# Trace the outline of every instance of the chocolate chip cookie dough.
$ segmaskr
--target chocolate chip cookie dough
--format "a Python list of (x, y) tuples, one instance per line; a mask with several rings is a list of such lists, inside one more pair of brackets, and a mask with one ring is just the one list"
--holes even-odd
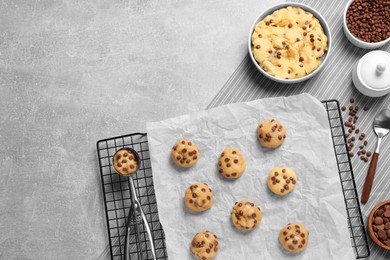
[(278, 121), (274, 119), (269, 119), (262, 122), (258, 125), (258, 138), (262, 146), (268, 148), (276, 148), (280, 146), (284, 141), (286, 137), (286, 128)]
[(292, 253), (297, 253), (301, 252), (307, 248), (309, 237), (309, 233), (304, 225), (300, 223), (296, 222), (287, 225), (281, 229), (279, 236), (279, 241), (283, 248)]
[(189, 140), (183, 139), (178, 141), (177, 142), (173, 147), (171, 153), (171, 157), (174, 163), (179, 166), (184, 168), (188, 168), (192, 166), (198, 161), (199, 157), (199, 151), (195, 143)]
[(246, 162), (243, 156), (239, 150), (235, 148), (226, 148), (222, 153), (220, 156), (218, 161), (219, 171), (221, 174), (223, 176), (230, 179), (235, 179), (241, 177), (246, 167)]
[(193, 212), (201, 212), (206, 210), (212, 207), (213, 203), (213, 192), (209, 186), (207, 184), (203, 183), (196, 183), (192, 185), (186, 190), (186, 191), (184, 199), (185, 204), (188, 209)]
[(125, 149), (120, 149), (115, 153), (113, 163), (114, 163), (114, 167), (117, 172), (122, 175), (129, 175), (137, 171), (139, 162), (138, 163), (136, 155), (132, 152)]
[(275, 167), (269, 172), (268, 181), (268, 186), (270, 190), (274, 193), (278, 195), (285, 195), (292, 191), (294, 188), (296, 184), (297, 178), (296, 174), (291, 168), (287, 167)]
[(204, 231), (206, 232), (201, 232), (196, 234), (193, 239), (191, 243), (191, 250), (193, 254), (197, 259), (204, 260), (212, 260), (218, 253), (219, 248), (219, 244), (217, 236), (212, 232), (208, 231)]
[(236, 202), (231, 213), (231, 219), (233, 224), (236, 228), (240, 230), (247, 231), (251, 230), (259, 226), (262, 219), (262, 213), (259, 206), (253, 203), (246, 200), (244, 200)]
[(321, 63), (320, 59), (328, 48), (328, 40), (319, 21), (310, 13), (298, 7), (287, 7), (278, 10), (261, 21), (256, 25), (252, 37), (252, 49), (254, 57), (261, 67), (269, 74), (279, 78), (287, 79), (300, 78), (314, 71)]

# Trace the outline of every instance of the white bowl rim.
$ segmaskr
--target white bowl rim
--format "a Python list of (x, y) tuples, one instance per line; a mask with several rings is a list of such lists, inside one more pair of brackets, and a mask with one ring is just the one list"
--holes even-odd
[(352, 37), (355, 41), (363, 46), (366, 45), (366, 46), (375, 47), (379, 48), (380, 47), (384, 45), (388, 42), (390, 41), (390, 37), (382, 41), (378, 42), (366, 42), (359, 39), (352, 34), (349, 29), (346, 20), (346, 15), (349, 8), (353, 1), (356, 1), (354, 0), (349, 0), (344, 10), (343, 17), (343, 23), (345, 27), (346, 31), (350, 37)]
[[(302, 82), (316, 75), (322, 68), (326, 62), (331, 51), (332, 43), (332, 38), (330, 28), (327, 22), (319, 12), (313, 8), (305, 4), (294, 2), (285, 2), (273, 6), (269, 8), (263, 12), (255, 19), (253, 24), (249, 33), (248, 48), (251, 59), (256, 67), (262, 74), (268, 78), (277, 82), (282, 83), (290, 84)], [(270, 13), (289, 6), (293, 6), (300, 7), (306, 11), (310, 12), (320, 21), (322, 28), (326, 27), (326, 31), (328, 32), (328, 49), (324, 58), (319, 67), (309, 74), (299, 78), (289, 79), (285, 79), (276, 77), (263, 70), (254, 57), (252, 50), (252, 35), (255, 27), (260, 20), (260, 17), (269, 15)]]

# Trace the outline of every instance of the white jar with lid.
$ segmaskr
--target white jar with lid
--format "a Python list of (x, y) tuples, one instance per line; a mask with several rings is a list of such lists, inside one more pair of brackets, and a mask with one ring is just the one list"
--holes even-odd
[(390, 93), (390, 53), (385, 51), (378, 50), (372, 51), (364, 55), (355, 66), (352, 72), (352, 76), (353, 82), (356, 88), (363, 94), (367, 96), (374, 97), (378, 97), (386, 95)]

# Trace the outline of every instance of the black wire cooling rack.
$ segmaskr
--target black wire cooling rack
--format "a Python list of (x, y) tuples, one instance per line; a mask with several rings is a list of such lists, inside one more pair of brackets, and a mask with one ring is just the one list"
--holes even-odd
[[(120, 260), (124, 259), (124, 248), (126, 228), (126, 219), (131, 203), (131, 195), (128, 178), (118, 175), (114, 170), (112, 164), (112, 157), (118, 149), (125, 147), (131, 147), (139, 153), (142, 162), (141, 167), (134, 179), (138, 195), (142, 206), (152, 230), (158, 259), (167, 259), (164, 233), (159, 220), (153, 183), (148, 144), (146, 134), (136, 133), (122, 136), (97, 141), (97, 146), (104, 198), (111, 254), (111, 259)], [(337, 100), (322, 101), (327, 111), (340, 178), (347, 212), (351, 243), (357, 259), (368, 257), (370, 253), (359, 201), (352, 167), (347, 147), (347, 143), (339, 104)], [(130, 251), (130, 259), (143, 260), (152, 259), (146, 231), (143, 223), (139, 218), (131, 222)]]
[(351, 240), (351, 244), (354, 250), (357, 259), (365, 258), (370, 255), (370, 250), (368, 244), (367, 235), (362, 216), (359, 200), (354, 177), (352, 166), (347, 147), (347, 141), (345, 137), (345, 133), (339, 103), (337, 100), (328, 100), (322, 102), (327, 110), (328, 118), (332, 136), (334, 149), (338, 166), (339, 175), (344, 197), (348, 219), (348, 224)]
[[(112, 159), (116, 151), (124, 147), (128, 147), (132, 148), (139, 154), (141, 162), (140, 167), (133, 179), (136, 187), (137, 194), (151, 229), (155, 244), (157, 259), (167, 259), (164, 233), (161, 225), (159, 219), (153, 183), (151, 166), (147, 138), (146, 134), (138, 133), (101, 140), (97, 142), (97, 147), (104, 199), (105, 204), (106, 216), (110, 247), (111, 259), (118, 260), (124, 259), (124, 249), (126, 230), (126, 222), (131, 203), (131, 194), (129, 182), (129, 178), (118, 174), (113, 170)], [(146, 230), (141, 218), (133, 219), (130, 225), (130, 232), (129, 245), (130, 259), (135, 259), (144, 260), (153, 259), (151, 253)]]

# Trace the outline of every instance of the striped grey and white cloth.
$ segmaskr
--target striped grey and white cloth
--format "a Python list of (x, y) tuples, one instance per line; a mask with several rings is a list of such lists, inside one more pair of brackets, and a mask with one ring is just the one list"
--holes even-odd
[[(355, 99), (354, 105), (370, 107), (367, 112), (361, 113), (357, 124), (361, 131), (367, 133), (368, 150), (375, 151), (376, 137), (372, 129), (373, 118), (379, 110), (390, 105), (390, 95), (380, 98), (370, 98), (361, 94), (354, 88), (351, 77), (352, 67), (368, 51), (356, 47), (349, 42), (343, 34), (342, 26), (343, 13), (347, 0), (302, 0), (295, 1), (309, 5), (321, 13), (329, 24), (333, 38), (333, 50), (326, 65), (321, 72), (311, 79), (305, 82), (292, 85), (285, 85), (276, 83), (265, 78), (254, 66), (248, 54), (221, 90), (208, 106), (210, 108), (229, 103), (249, 101), (261, 98), (277, 96), (287, 96), (307, 92), (320, 100), (337, 99), (341, 105), (348, 105), (351, 97)], [(378, 166), (370, 199), (366, 205), (362, 205), (362, 211), (365, 224), (372, 208), (381, 201), (390, 200), (390, 137), (384, 140), (380, 154)], [(352, 158), (352, 163), (359, 195), (360, 197), (369, 164), (362, 161), (356, 156)], [(378, 260), (390, 259), (390, 252), (377, 246), (369, 239), (371, 255), (368, 259)], [(389, 51), (390, 47), (388, 43), (382, 50)], [(348, 115), (344, 113), (344, 120)]]

